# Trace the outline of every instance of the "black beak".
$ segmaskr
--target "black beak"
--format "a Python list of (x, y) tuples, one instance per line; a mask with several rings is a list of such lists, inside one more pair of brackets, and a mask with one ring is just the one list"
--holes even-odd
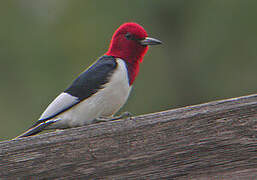
[(156, 45), (161, 44), (163, 43), (159, 40), (153, 38), (147, 37), (144, 39), (139, 41), (141, 45)]

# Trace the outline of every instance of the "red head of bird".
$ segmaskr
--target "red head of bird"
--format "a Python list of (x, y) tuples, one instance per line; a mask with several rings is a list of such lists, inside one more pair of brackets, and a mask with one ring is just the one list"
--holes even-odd
[(136, 77), (139, 71), (139, 63), (142, 62), (144, 56), (148, 49), (148, 45), (154, 45), (162, 43), (158, 40), (153, 38), (149, 38), (146, 31), (145, 31), (143, 27), (136, 23), (131, 22), (129, 23), (125, 23), (118, 28), (113, 35), (109, 48), (109, 49), (106, 54), (107, 55), (114, 56), (114, 57), (123, 59), (126, 62), (128, 69), (130, 77), (130, 84), (132, 84)]

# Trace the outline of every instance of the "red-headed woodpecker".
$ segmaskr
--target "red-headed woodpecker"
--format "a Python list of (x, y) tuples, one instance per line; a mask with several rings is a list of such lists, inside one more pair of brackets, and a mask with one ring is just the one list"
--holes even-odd
[(147, 33), (138, 23), (125, 23), (116, 30), (112, 38), (110, 45), (109, 50), (92, 65), (78, 76), (71, 85), (52, 102), (43, 113), (37, 122), (29, 129), (18, 137), (22, 137), (34, 135), (46, 129), (62, 129), (90, 124), (99, 118), (104, 117), (112, 117), (126, 102), (131, 90), (134, 81), (139, 71), (139, 66), (142, 61), (144, 56), (148, 49), (148, 45), (154, 45), (161, 44), (161, 41), (148, 37)]

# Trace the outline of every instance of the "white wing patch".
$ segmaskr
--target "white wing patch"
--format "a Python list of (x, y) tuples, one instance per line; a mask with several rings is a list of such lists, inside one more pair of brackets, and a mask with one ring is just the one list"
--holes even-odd
[(78, 103), (79, 101), (80, 100), (76, 97), (69, 95), (71, 94), (65, 93), (61, 93), (60, 95), (55, 98), (55, 99), (47, 108), (42, 114), (40, 118), (41, 119), (46, 119), (55, 115), (61, 112)]

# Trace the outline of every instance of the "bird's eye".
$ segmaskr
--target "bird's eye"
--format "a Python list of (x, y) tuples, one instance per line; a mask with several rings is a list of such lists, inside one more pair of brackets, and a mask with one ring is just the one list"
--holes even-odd
[(127, 40), (132, 40), (133, 38), (133, 37), (129, 32), (125, 34), (125, 36)]

